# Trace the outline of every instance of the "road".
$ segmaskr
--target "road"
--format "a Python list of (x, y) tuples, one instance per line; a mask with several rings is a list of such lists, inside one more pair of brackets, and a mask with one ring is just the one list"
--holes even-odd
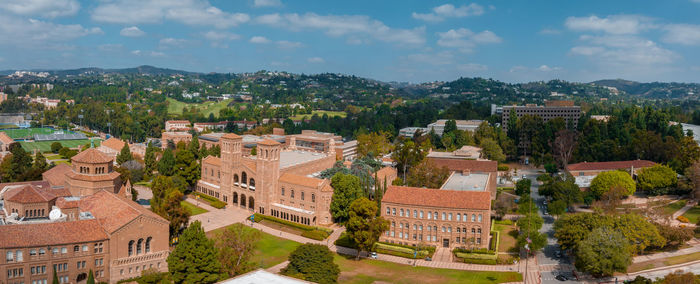
[(549, 215), (545, 215), (545, 209), (544, 198), (538, 194), (539, 182), (535, 179), (541, 174), (534, 170), (519, 170), (519, 175), (524, 175), (532, 181), (531, 197), (535, 200), (536, 208), (531, 209), (536, 212), (545, 220), (540, 232), (547, 235), (547, 246), (542, 250), (537, 252), (535, 256), (541, 276), (542, 283), (583, 283), (571, 280), (567, 281), (560, 281), (554, 278), (560, 273), (570, 279), (575, 279), (572, 272), (573, 268), (571, 263), (566, 257), (556, 258), (556, 252), (560, 249), (554, 237), (554, 232), (553, 228), (554, 218)]

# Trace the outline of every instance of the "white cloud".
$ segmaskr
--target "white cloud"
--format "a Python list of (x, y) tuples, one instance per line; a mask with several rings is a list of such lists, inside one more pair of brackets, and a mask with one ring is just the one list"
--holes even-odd
[(700, 45), (700, 25), (680, 24), (672, 24), (664, 27), (666, 34), (662, 37), (662, 41), (668, 43), (672, 43), (686, 45)]
[(555, 66), (551, 67), (547, 65), (542, 65), (538, 67), (537, 70), (544, 72), (548, 72), (561, 70), (561, 67), (559, 67)]
[(477, 33), (475, 33), (468, 29), (464, 28), (460, 28), (456, 30), (454, 29), (442, 33), (438, 33), (439, 38), (437, 44), (444, 47), (458, 48), (463, 52), (471, 52), (479, 44), (500, 43), (502, 39), (492, 32), (487, 30)]
[(257, 44), (267, 44), (271, 42), (270, 40), (262, 36), (253, 36), (249, 41), (249, 42)]
[(103, 32), (99, 27), (87, 28), (77, 24), (65, 25), (59, 24), (33, 19), (26, 19), (18, 18), (13, 16), (5, 15), (0, 18), (0, 46), (5, 44), (38, 47), (49, 47), (57, 45), (45, 45), (49, 43), (66, 42), (78, 38), (90, 35), (103, 34)]
[(120, 35), (128, 37), (139, 37), (145, 35), (145, 33), (136, 26), (130, 26), (132, 27), (127, 27), (123, 28), (120, 32)]
[(239, 34), (229, 33), (231, 32), (216, 31), (209, 31), (203, 34), (203, 36), (207, 39), (211, 41), (217, 41), (236, 40), (240, 38)]
[(164, 57), (165, 55), (165, 53), (161, 52), (151, 51), (150, 54), (151, 56), (156, 57)]
[(229, 28), (249, 21), (250, 17), (246, 14), (242, 13), (233, 13), (225, 12), (218, 8), (213, 6), (206, 0), (165, 0), (155, 1), (133, 0), (108, 0), (99, 4), (92, 12), (92, 19), (96, 21), (111, 23), (129, 24), (150, 23), (158, 23), (164, 20), (169, 20), (179, 22), (187, 25), (200, 26), (212, 26), (218, 28)]
[(312, 57), (307, 59), (307, 61), (310, 63), (323, 63), (326, 61), (323, 58), (319, 57)]
[(586, 56), (605, 65), (609, 65), (626, 66), (632, 68), (635, 66), (651, 66), (659, 64), (667, 64), (671, 63), (678, 58), (677, 54), (667, 49), (660, 47), (653, 41), (636, 36), (624, 35), (590, 36), (584, 35), (579, 38), (585, 44), (574, 47), (570, 50), (571, 54)]
[(484, 14), (484, 8), (476, 3), (472, 3), (468, 5), (464, 5), (457, 7), (451, 4), (446, 4), (439, 6), (433, 8), (431, 13), (412, 13), (413, 18), (425, 21), (432, 22), (439, 22), (444, 20), (447, 18), (460, 18), (470, 16), (476, 16)]
[(257, 23), (284, 28), (294, 31), (311, 30), (320, 30), (333, 37), (348, 36), (355, 40), (359, 39), (370, 38), (381, 41), (405, 45), (422, 45), (425, 41), (425, 28), (421, 27), (412, 29), (398, 29), (389, 27), (380, 21), (376, 20), (364, 15), (320, 15), (313, 13), (299, 14), (293, 13), (291, 14), (271, 14), (259, 16), (255, 20)]
[(568, 17), (565, 22), (565, 25), (568, 29), (578, 31), (585, 31), (602, 32), (610, 34), (637, 34), (641, 32), (656, 27), (652, 19), (647, 17), (632, 15), (612, 15), (602, 18), (593, 15), (588, 17)]
[(134, 55), (139, 55), (141, 54), (141, 50), (134, 50), (130, 52)]
[(254, 0), (254, 7), (258, 8), (263, 7), (278, 7), (282, 6), (282, 2), (279, 0)]
[(41, 16), (51, 18), (63, 16), (71, 16), (76, 14), (80, 8), (80, 4), (75, 0), (4, 0), (0, 6), (0, 9), (2, 9), (18, 15), (31, 16)]
[(283, 40), (279, 40), (281, 41), (277, 41), (276, 43), (279, 48), (286, 49), (290, 49), (302, 47), (303, 45), (302, 43), (298, 42)]
[(185, 39), (169, 38), (171, 37), (167, 38), (164, 38), (159, 41), (159, 45), (162, 47), (180, 47), (184, 45), (189, 41)]

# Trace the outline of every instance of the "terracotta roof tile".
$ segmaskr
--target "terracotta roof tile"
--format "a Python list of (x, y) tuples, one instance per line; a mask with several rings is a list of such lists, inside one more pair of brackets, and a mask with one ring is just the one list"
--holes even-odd
[(116, 179), (119, 178), (120, 174), (119, 173), (115, 171), (107, 174), (93, 175), (89, 175), (77, 173), (73, 171), (71, 171), (66, 174), (67, 178), (68, 177), (75, 180), (90, 181), (111, 181)]
[(74, 162), (94, 164), (99, 163), (112, 163), (113, 159), (100, 151), (94, 148), (90, 148), (86, 150), (79, 153), (70, 159)]
[(622, 161), (600, 162), (585, 162), (567, 165), (567, 171), (584, 171), (607, 170), (628, 169), (632, 167), (637, 168), (642, 168), (654, 166), (656, 163), (646, 160), (632, 160), (628, 161)]
[(207, 156), (207, 157), (203, 159), (202, 163), (205, 164), (209, 164), (217, 166), (221, 166), (221, 159), (217, 157), (213, 156)]
[(0, 226), (0, 248), (13, 248), (51, 246), (69, 244), (100, 241), (109, 239), (97, 220), (80, 220), (78, 221), (62, 222), (35, 224), (21, 224)]
[(63, 197), (60, 197), (56, 200), (55, 205), (59, 208), (63, 209), (72, 208), (78, 208), (80, 203), (80, 201), (78, 200), (67, 200)]
[(7, 190), (4, 195), (4, 200), (20, 203), (40, 203), (47, 202), (56, 198), (56, 195), (45, 190), (43, 190), (31, 185), (25, 185), (21, 186)]
[(48, 181), (50, 185), (54, 187), (63, 186), (66, 178), (66, 174), (72, 170), (71, 166), (66, 164), (59, 164), (54, 167), (48, 170), (42, 174), (43, 180)]
[(377, 171), (377, 178), (381, 180), (388, 176), (395, 176), (397, 175), (397, 171), (395, 168), (391, 167), (383, 167), (383, 168)]
[(321, 179), (308, 177), (289, 173), (284, 173), (279, 179), (280, 182), (303, 186), (307, 187), (318, 188), (326, 179)]
[(435, 166), (440, 167), (447, 167), (451, 171), (461, 171), (468, 170), (472, 172), (497, 172), (498, 163), (495, 161), (489, 161), (461, 159), (441, 158), (428, 158)]
[(242, 139), (242, 137), (236, 134), (232, 133), (228, 133), (224, 135), (223, 134), (222, 138), (231, 139)]
[(421, 206), (466, 209), (471, 209), (490, 210), (491, 202), (491, 196), (490, 192), (482, 191), (461, 191), (434, 189), (421, 188), (397, 186), (390, 185), (387, 190), (382, 199), (382, 203), (390, 203)]
[(0, 142), (2, 142), (2, 144), (10, 144), (14, 142), (15, 142), (12, 138), (7, 135), (6, 132), (2, 131), (4, 132), (0, 132)]
[(271, 146), (275, 146), (280, 145), (280, 143), (274, 140), (269, 139), (266, 139), (264, 140), (256, 143), (260, 145)]
[(255, 160), (249, 159), (244, 159), (246, 158), (242, 159), (241, 158), (241, 163), (248, 168), (254, 172), (256, 171), (257, 165)]
[(170, 120), (165, 122), (167, 122), (167, 123), (171, 124), (175, 123), (173, 124), (179, 124), (183, 123), (190, 124), (190, 121), (186, 120)]
[(132, 201), (121, 198), (115, 194), (104, 191), (100, 191), (92, 195), (82, 198), (80, 206), (81, 210), (91, 212), (106, 231), (111, 234), (138, 217), (142, 215), (167, 223), (169, 222), (158, 215), (138, 204)]
[(102, 142), (100, 146), (104, 146), (115, 150), (117, 151), (121, 151), (121, 150), (124, 146), (126, 143), (123, 141), (119, 139), (112, 137)]

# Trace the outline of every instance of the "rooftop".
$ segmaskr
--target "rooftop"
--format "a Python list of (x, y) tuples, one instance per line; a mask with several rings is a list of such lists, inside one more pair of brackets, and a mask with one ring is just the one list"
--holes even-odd
[[(482, 120), (455, 120), (456, 125), (467, 125), (478, 126), (484, 121)], [(448, 120), (446, 119), (440, 119), (433, 123), (429, 124), (429, 126), (431, 125), (440, 126), (444, 126)]]
[(54, 167), (48, 170), (42, 174), (43, 179), (49, 182), (51, 186), (57, 187), (59, 186), (63, 186), (66, 178), (66, 174), (72, 170), (71, 166), (66, 164), (59, 164)]
[(125, 142), (119, 139), (112, 137), (106, 140), (101, 143), (101, 146), (104, 146), (110, 148), (114, 150), (119, 151), (124, 147), (125, 143)]
[(90, 220), (84, 220), (65, 222), (48, 223), (26, 224), (6, 225), (1, 227), (0, 232), (0, 248), (42, 247), (43, 246), (69, 244), (98, 241), (109, 239), (97, 220), (92, 219)]
[(567, 171), (584, 171), (607, 170), (628, 169), (633, 167), (638, 168), (650, 167), (656, 164), (654, 162), (646, 160), (631, 160), (629, 161), (621, 161), (599, 162), (585, 162), (573, 164), (569, 164), (567, 167)]
[(326, 155), (322, 153), (302, 151), (295, 150), (295, 151), (286, 150), (280, 152), (280, 169), (282, 169), (293, 166), (306, 163), (326, 157)]
[(142, 215), (167, 223), (166, 220), (144, 207), (128, 200), (123, 199), (112, 193), (104, 191), (100, 191), (92, 195), (82, 198), (80, 205), (81, 209), (90, 212), (101, 224), (105, 231), (111, 233), (122, 227), (138, 217)]
[(100, 151), (94, 148), (90, 148), (86, 150), (79, 153), (71, 158), (72, 162), (85, 163), (93, 164), (98, 163), (110, 163), (114, 160)]
[(464, 146), (459, 149), (452, 152), (447, 152), (431, 151), (426, 157), (433, 158), (439, 158), (462, 159), (469, 159), (476, 160), (480, 158), (482, 149), (478, 147), (470, 146)]
[(464, 209), (490, 210), (491, 200), (491, 193), (486, 191), (464, 191), (446, 190), (396, 186), (390, 185), (387, 190), (382, 199), (382, 203), (390, 203), (406, 205), (437, 207)]
[(494, 161), (486, 160), (480, 160), (458, 159), (439, 157), (441, 158), (436, 158), (428, 157), (431, 162), (437, 167), (447, 167), (451, 171), (463, 171), (467, 170), (473, 173), (476, 172), (497, 172), (498, 162)]
[(302, 280), (286, 276), (276, 274), (266, 271), (262, 269), (259, 269), (254, 271), (246, 273), (230, 279), (220, 282), (220, 284), (290, 284), (309, 283), (313, 283)]
[(468, 191), (485, 191), (488, 182), (489, 174), (481, 174), (475, 173), (467, 174), (460, 172), (454, 172), (443, 185), (441, 189), (449, 190)]

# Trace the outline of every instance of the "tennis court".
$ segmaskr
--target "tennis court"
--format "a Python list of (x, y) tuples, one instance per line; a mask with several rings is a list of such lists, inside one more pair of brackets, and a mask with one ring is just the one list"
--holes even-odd
[[(82, 139), (80, 140), (73, 140), (49, 141), (31, 142), (21, 141), (19, 142), (25, 151), (32, 152), (36, 149), (42, 152), (51, 152), (51, 144), (55, 142), (60, 142), (63, 147), (74, 148), (85, 145), (90, 143), (90, 139)], [(98, 147), (100, 144), (100, 140), (95, 138), (94, 143), (95, 147)]]
[(24, 128), (22, 129), (5, 129), (1, 131), (5, 132), (11, 139), (32, 139), (34, 134), (51, 134), (55, 132), (55, 130), (51, 128)]

